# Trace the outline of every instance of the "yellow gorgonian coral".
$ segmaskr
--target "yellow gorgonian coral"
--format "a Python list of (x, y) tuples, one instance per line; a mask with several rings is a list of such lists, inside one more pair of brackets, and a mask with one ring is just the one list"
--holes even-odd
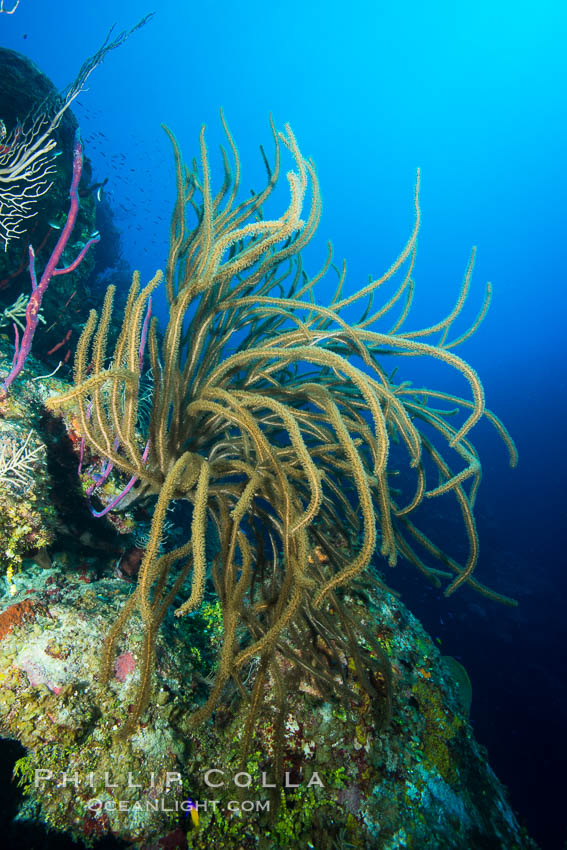
[[(263, 152), (268, 177), (264, 190), (239, 202), (240, 162), (232, 137), (224, 124), (234, 165), (223, 149), (224, 181), (214, 192), (203, 130), (199, 167), (187, 168), (171, 133), (176, 165), (177, 189), (165, 275), (160, 272), (142, 289), (136, 273), (128, 298), (121, 331), (110, 358), (106, 349), (114, 290), (109, 288), (100, 316), (92, 310), (77, 349), (73, 389), (48, 403), (54, 409), (71, 400), (78, 402), (80, 430), (91, 450), (139, 480), (122, 504), (156, 496), (151, 532), (136, 588), (110, 634), (105, 648), (104, 677), (109, 677), (117, 641), (129, 618), (137, 611), (146, 627), (141, 680), (136, 706), (125, 729), (131, 731), (150, 697), (155, 632), (170, 606), (183, 616), (200, 606), (208, 578), (222, 607), (223, 637), (217, 674), (205, 704), (194, 714), (195, 723), (209, 716), (230, 678), (249, 701), (251, 719), (262, 700), (266, 678), (270, 675), (281, 707), (286, 689), (277, 659), (281, 654), (329, 688), (342, 687), (355, 700), (360, 689), (349, 688), (347, 658), (353, 661), (359, 686), (374, 699), (388, 684), (387, 665), (377, 642), (352, 622), (342, 601), (342, 589), (364, 576), (376, 549), (393, 566), (402, 555), (438, 584), (448, 578), (447, 594), (466, 583), (498, 599), (473, 577), (479, 549), (473, 507), (481, 472), (478, 456), (467, 435), (483, 415), (497, 428), (515, 464), (515, 446), (497, 418), (486, 410), (482, 385), (476, 371), (452, 351), (476, 329), (488, 307), (489, 289), (479, 316), (468, 331), (451, 340), (449, 334), (463, 307), (471, 283), (473, 253), (455, 307), (445, 319), (426, 329), (403, 330), (410, 310), (420, 217), (418, 176), (414, 198), (415, 220), (408, 242), (387, 271), (351, 295), (343, 295), (344, 269), (337, 273), (334, 297), (322, 304), (318, 285), (332, 270), (332, 251), (320, 272), (310, 278), (302, 266), (301, 251), (316, 231), (322, 207), (314, 165), (302, 155), (290, 127), (273, 135), (275, 150), (272, 166)], [(466, 560), (460, 564), (428, 536), (416, 519), (418, 508), (446, 493), (455, 497), (469, 543)], [(384, 364), (391, 356), (432, 358), (459, 372), (468, 388), (469, 399), (395, 382)], [(154, 388), (147, 434), (137, 430), (145, 318), (149, 297), (163, 280), (170, 311), (162, 339), (154, 318), (147, 338)], [(166, 511), (179, 498), (192, 505), (184, 543), (160, 556)], [(266, 219), (262, 211), (280, 178), (282, 153), (291, 158), (288, 204), (278, 218)], [(397, 280), (393, 293), (380, 306), (374, 303), (382, 285)], [(345, 310), (361, 304), (359, 321), (346, 321)], [(341, 684), (328, 670), (329, 658), (344, 672)], [(403, 488), (393, 487), (402, 462), (405, 467)], [(190, 577), (191, 585), (182, 602), (175, 601)]]

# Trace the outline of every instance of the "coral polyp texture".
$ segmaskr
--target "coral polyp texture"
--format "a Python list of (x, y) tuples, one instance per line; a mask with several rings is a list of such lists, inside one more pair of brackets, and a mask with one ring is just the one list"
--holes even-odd
[[(107, 833), (144, 847), (302, 847), (435, 848), (536, 847), (522, 832), (467, 723), (472, 686), (458, 661), (443, 657), (383, 579), (380, 569), (407, 560), (448, 595), (467, 585), (496, 601), (515, 604), (476, 578), (479, 545), (473, 509), (482, 469), (469, 432), (482, 417), (488, 418), (516, 464), (516, 447), (499, 419), (486, 408), (480, 377), (453, 349), (472, 335), (488, 309), (490, 287), (469, 329), (455, 330), (472, 282), (473, 251), (454, 307), (446, 318), (426, 328), (408, 330), (420, 219), (418, 174), (414, 197), (415, 219), (408, 242), (386, 272), (348, 295), (344, 269), (334, 267), (331, 248), (321, 270), (308, 275), (301, 254), (320, 224), (321, 198), (315, 167), (302, 153), (289, 126), (279, 133), (272, 124), (274, 156), (261, 152), (267, 175), (263, 190), (240, 200), (241, 166), (235, 143), (221, 115), (228, 145), (220, 150), (224, 174), (215, 189), (203, 129), (199, 162), (188, 168), (171, 131), (177, 187), (166, 267), (143, 286), (135, 273), (117, 335), (112, 332), (115, 287), (109, 287), (100, 312), (92, 310), (77, 345), (72, 385), (37, 374), (34, 391), (48, 410), (42, 422), (53, 481), (66, 470), (65, 485), (51, 485), (59, 521), (48, 563), (24, 551), (22, 576), (0, 616), (0, 723), (4, 736), (20, 739), (28, 751), (15, 768), (27, 798), (20, 817), (35, 817), (88, 843)], [(427, 508), (436, 499), (453, 500), (462, 520), (463, 560), (427, 531)], [(464, 398), (437, 388), (414, 387), (401, 369), (413, 358), (431, 359), (461, 376)], [(162, 284), (169, 309), (165, 329), (152, 316), (152, 296)], [(21, 380), (3, 402), (7, 412), (20, 408)], [(281, 203), (280, 183), (289, 193), (279, 215), (267, 215)], [(5, 450), (6, 477), (13, 456)]]
[[(473, 507), (481, 475), (479, 457), (467, 435), (482, 416), (490, 418), (516, 462), (515, 447), (500, 421), (485, 408), (483, 388), (475, 371), (452, 350), (471, 335), (487, 310), (490, 290), (474, 325), (451, 340), (451, 329), (463, 307), (470, 285), (474, 255), (470, 259), (455, 307), (445, 319), (425, 329), (404, 331), (412, 300), (413, 274), (420, 221), (419, 174), (415, 194), (415, 223), (407, 244), (387, 271), (351, 295), (343, 295), (344, 272), (338, 272), (332, 300), (323, 307), (316, 292), (328, 290), (331, 251), (322, 269), (310, 278), (302, 265), (301, 252), (317, 228), (322, 209), (314, 165), (302, 155), (290, 127), (280, 134), (272, 126), (275, 151), (264, 190), (237, 204), (241, 169), (236, 147), (223, 119), (234, 167), (223, 149), (224, 181), (214, 193), (203, 129), (199, 169), (188, 169), (169, 130), (176, 162), (177, 199), (172, 217), (165, 286), (170, 315), (161, 341), (155, 317), (148, 328), (150, 298), (165, 276), (159, 271), (143, 289), (135, 273), (114, 352), (106, 354), (114, 291), (109, 289), (100, 315), (92, 311), (77, 347), (73, 389), (47, 401), (51, 410), (74, 406), (84, 444), (108, 465), (132, 477), (112, 506), (121, 509), (156, 495), (150, 534), (134, 591), (111, 630), (105, 644), (102, 680), (109, 680), (120, 636), (136, 612), (144, 624), (142, 673), (135, 705), (121, 732), (132, 734), (150, 698), (156, 631), (171, 606), (179, 618), (199, 609), (209, 576), (222, 608), (224, 634), (215, 679), (206, 702), (192, 716), (195, 726), (211, 715), (229, 680), (250, 699), (244, 753), (250, 744), (254, 720), (268, 677), (275, 683), (283, 719), (286, 689), (276, 657), (281, 652), (295, 665), (311, 633), (336, 656), (336, 643), (353, 656), (360, 686), (375, 700), (378, 695), (361, 650), (358, 629), (342, 608), (341, 593), (365, 574), (376, 551), (393, 567), (402, 555), (449, 594), (465, 583), (500, 601), (511, 602), (484, 587), (473, 575), (479, 554)], [(468, 556), (460, 564), (429, 537), (413, 518), (423, 503), (446, 493), (455, 497), (468, 541)], [(469, 388), (469, 399), (393, 381), (384, 364), (392, 356), (432, 358), (459, 372)], [(192, 505), (183, 542), (160, 554), (166, 511), (181, 499)], [(278, 218), (266, 219), (262, 210), (279, 181), (284, 152), (292, 159), (287, 176), (290, 202)], [(137, 426), (146, 346), (153, 379), (151, 407), (143, 432)], [(314, 651), (308, 662), (327, 687), (335, 687)], [(393, 292), (380, 307), (373, 304), (380, 286), (395, 280)], [(387, 687), (386, 665), (377, 650), (371, 663)], [(390, 483), (402, 461), (406, 480), (402, 491)], [(347, 321), (342, 315), (361, 304), (359, 321)], [(315, 543), (325, 555), (322, 561), (308, 557)], [(432, 407), (430, 402), (451, 404), (450, 411)]]

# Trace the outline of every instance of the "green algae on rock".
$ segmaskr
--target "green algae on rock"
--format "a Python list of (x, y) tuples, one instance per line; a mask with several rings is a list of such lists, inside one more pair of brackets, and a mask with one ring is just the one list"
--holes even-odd
[[(322, 850), (345, 848), (441, 850), (445, 848), (534, 850), (535, 845), (522, 831), (468, 723), (467, 688), (418, 623), (396, 597), (370, 580), (345, 592), (341, 601), (352, 620), (371, 635), (387, 660), (390, 672), (387, 685), (377, 673), (376, 689), (385, 703), (373, 705), (357, 683), (353, 660), (340, 650), (328, 670), (352, 689), (350, 701), (324, 691), (307, 664), (294, 666), (279, 652), (275, 658), (288, 692), (288, 703), (281, 727), (274, 682), (269, 676), (244, 765), (241, 756), (247, 706), (233, 687), (208, 722), (195, 731), (187, 719), (208, 697), (223, 630), (221, 605), (208, 589), (202, 609), (181, 621), (170, 614), (157, 638), (153, 698), (136, 734), (124, 741), (118, 735), (132, 704), (140, 677), (141, 622), (134, 618), (120, 641), (109, 687), (99, 685), (100, 653), (106, 633), (133, 589), (127, 574), (115, 570), (120, 547), (101, 524), (96, 535), (83, 533), (84, 549), (72, 545), (78, 533), (60, 513), (60, 489), (70, 496), (59, 462), (68, 440), (65, 431), (50, 433), (51, 421), (36, 418), (39, 402), (64, 383), (57, 378), (42, 377), (41, 365), (31, 357), (26, 367), (35, 380), (16, 386), (4, 412), (3, 427), (23, 435), (33, 429), (33, 444), (45, 445), (31, 471), (32, 485), (22, 499), (36, 492), (44, 531), (50, 544), (50, 557), (15, 547), (22, 564), (12, 586), (4, 577), (0, 605), (0, 735), (21, 742), (27, 754), (16, 763), (14, 775), (24, 793), (19, 818), (42, 824), (91, 845), (107, 834), (147, 850), (159, 850), (167, 840), (191, 848), (316, 848)], [(274, 760), (277, 747), (282, 749), (284, 785), (274, 788)], [(71, 449), (69, 465), (81, 504), (75, 457)], [(314, 648), (323, 655), (330, 650), (322, 642)], [(72, 412), (64, 420), (72, 435)], [(190, 801), (199, 808), (190, 816)]]
[[(118, 578), (106, 577), (85, 583), (71, 564), (62, 569), (56, 554), (49, 570), (32, 566), (26, 574), (37, 606), (35, 618), (20, 622), (0, 643), (0, 726), (3, 736), (19, 740), (28, 750), (15, 772), (25, 792), (21, 817), (35, 817), (83, 842), (108, 833), (147, 848), (160, 846), (159, 840), (181, 827), (190, 848), (314, 847), (323, 850), (340, 847), (445, 849), (459, 847), (482, 850), (488, 846), (531, 850), (536, 846), (520, 829), (502, 788), (475, 740), (443, 658), (417, 621), (393, 595), (377, 587), (366, 590), (366, 600), (345, 596), (349, 612), (373, 630), (386, 648), (392, 668), (392, 721), (378, 735), (372, 706), (322, 699), (308, 673), (297, 678), (283, 657), (278, 659), (283, 674), (295, 676), (283, 730), (285, 786), (274, 787), (272, 757), (275, 744), (277, 709), (272, 682), (268, 682), (246, 765), (239, 760), (244, 708), (235, 695), (198, 733), (189, 727), (186, 717), (203, 698), (204, 671), (170, 617), (158, 642), (157, 697), (143, 716), (140, 730), (125, 742), (116, 735), (132, 697), (139, 671), (137, 651), (121, 662), (119, 655), (110, 687), (102, 696), (97, 691), (98, 653), (107, 627), (122, 603), (129, 586)], [(198, 803), (199, 828), (187, 817), (187, 800)], [(133, 621), (128, 647), (141, 639), (141, 632)], [(202, 655), (214, 635), (203, 628)]]

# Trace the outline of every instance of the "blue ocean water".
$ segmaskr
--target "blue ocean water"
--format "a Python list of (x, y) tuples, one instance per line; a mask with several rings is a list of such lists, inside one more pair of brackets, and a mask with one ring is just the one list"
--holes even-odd
[[(565, 337), (567, 266), (565, 149), (567, 121), (565, 110), (567, 11), (558, 2), (429, 2), (297, 2), (186, 3), (162, 0), (152, 20), (95, 70), (75, 110), (97, 180), (105, 180), (128, 262), (146, 279), (164, 264), (174, 186), (171, 151), (160, 123), (172, 127), (188, 160), (198, 153), (199, 130), (205, 123), (213, 167), (220, 162), (216, 149), (223, 138), (218, 109), (222, 106), (242, 156), (244, 190), (263, 185), (264, 169), (257, 145), (270, 149), (269, 112), (279, 127), (289, 121), (303, 150), (316, 164), (323, 196), (323, 218), (306, 260), (311, 273), (324, 261), (327, 238), (333, 241), (336, 260), (348, 260), (347, 293), (389, 267), (411, 231), (416, 167), (421, 167), (423, 220), (416, 271), (416, 296), (408, 327), (419, 328), (441, 319), (453, 306), (472, 245), (479, 249), (467, 316), (472, 320), (482, 302), (486, 279), (494, 284), (493, 304), (481, 328), (459, 351), (481, 374), (488, 404), (508, 426), (521, 452), (519, 468), (508, 469), (505, 450), (488, 425), (478, 425), (473, 435), (485, 470), (477, 510), (481, 549), (478, 578), (520, 601), (519, 609), (506, 609), (462, 590), (448, 600), (426, 587), (409, 566), (387, 575), (447, 654), (458, 656), (470, 672), (474, 690), (472, 722), (499, 777), (510, 787), (512, 803), (542, 848), (559, 848), (567, 836), (564, 814), (566, 701), (565, 663), (566, 469), (564, 439), (566, 414)], [(112, 23), (125, 30), (153, 8), (137, 0), (83, 4), (22, 0), (14, 16), (0, 15), (0, 44), (28, 55), (61, 88), (73, 80), (83, 60), (97, 50)], [(448, 391), (464, 391), (461, 380), (430, 364), (412, 366), (415, 383), (427, 382), (432, 369)], [(454, 532), (440, 511), (431, 516), (439, 539)]]

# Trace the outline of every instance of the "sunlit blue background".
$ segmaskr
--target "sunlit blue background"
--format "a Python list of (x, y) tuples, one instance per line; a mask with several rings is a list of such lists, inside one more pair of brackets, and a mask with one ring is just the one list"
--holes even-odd
[[(475, 316), (488, 278), (494, 285), (493, 305), (481, 329), (460, 351), (482, 375), (488, 403), (508, 425), (520, 448), (520, 466), (514, 473), (507, 467), (505, 452), (490, 429), (479, 425), (474, 436), (484, 461), (485, 477), (478, 504), (482, 552), (478, 575), (499, 590), (516, 596), (522, 604), (517, 612), (501, 609), (465, 591), (447, 601), (428, 591), (402, 566), (398, 583), (409, 603), (445, 651), (461, 658), (471, 673), (474, 689), (472, 720), (499, 776), (511, 787), (513, 803), (543, 847), (556, 848), (565, 837), (563, 818), (565, 702), (564, 614), (566, 550), (565, 459), (566, 150), (566, 67), (567, 13), (560, 2), (416, 2), (299, 2), (188, 2), (161, 0), (154, 19), (96, 69), (76, 111), (98, 180), (106, 177), (127, 259), (147, 277), (165, 262), (169, 213), (174, 194), (170, 149), (159, 123), (166, 122), (175, 132), (188, 159), (197, 154), (199, 126), (206, 124), (213, 165), (221, 136), (218, 109), (222, 105), (243, 157), (244, 190), (261, 185), (263, 170), (257, 144), (270, 146), (269, 111), (279, 126), (289, 121), (304, 153), (315, 160), (323, 193), (324, 217), (307, 265), (314, 271), (331, 237), (337, 259), (348, 258), (350, 290), (386, 268), (404, 245), (412, 224), (412, 199), (416, 167), (422, 167), (422, 225), (414, 311), (408, 325), (416, 328), (442, 318), (453, 304), (472, 244), (479, 246), (469, 317)], [(87, 3), (23, 1), (14, 16), (0, 15), (0, 43), (29, 55), (61, 89), (72, 80), (86, 56), (96, 52), (112, 22), (126, 29), (153, 8), (145, 0)], [(448, 374), (445, 386), (460, 392), (465, 386)]]

